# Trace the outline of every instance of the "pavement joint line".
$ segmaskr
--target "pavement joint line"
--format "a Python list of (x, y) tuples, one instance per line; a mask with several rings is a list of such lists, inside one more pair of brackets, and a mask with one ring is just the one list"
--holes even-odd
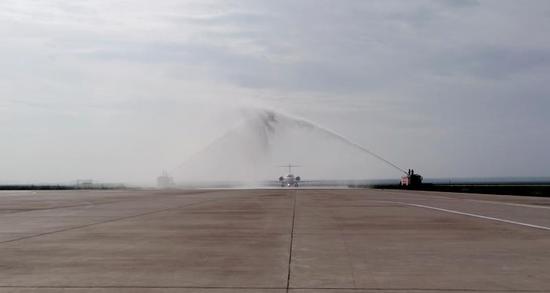
[(295, 221), (296, 207), (297, 193), (296, 191), (292, 193), (294, 194), (293, 201), (293, 206), (292, 221), (290, 237), (289, 251), (288, 270), (287, 278), (286, 291), (288, 293), (290, 288), (291, 269), (292, 255), (293, 242), (294, 234)]
[(88, 202), (84, 204), (79, 204), (71, 205), (61, 206), (46, 208), (37, 208), (27, 209), (6, 214), (7, 215), (19, 214), (29, 212), (45, 211), (52, 210), (69, 208), (82, 207), (87, 207), (96, 206), (100, 205), (117, 203), (126, 201), (129, 199), (124, 199), (122, 200), (118, 200), (106, 202), (96, 203), (92, 203)]
[[(286, 289), (283, 287), (244, 286), (126, 286), (122, 285), (114, 286), (20, 286), (0, 285), (0, 289), (16, 288), (25, 289), (197, 289), (220, 290), (231, 289), (254, 290), (277, 290)], [(535, 293), (540, 292), (548, 292), (548, 290), (504, 289), (482, 289), (446, 288), (391, 288), (369, 287), (352, 288), (346, 287), (290, 287), (289, 290), (335, 290), (358, 291), (400, 291), (407, 292), (411, 291), (432, 292), (432, 291), (439, 292), (443, 291), (452, 292), (527, 292), (531, 292)]]
[(531, 208), (546, 209), (550, 209), (550, 206), (535, 205), (518, 203), (500, 202), (492, 201), (488, 200), (470, 199), (463, 199), (469, 201), (486, 203), (497, 204), (505, 205), (510, 206), (515, 206)]
[(207, 202), (216, 201), (222, 199), (209, 199), (211, 200), (206, 200), (185, 205), (158, 210), (123, 217), (111, 219), (103, 221), (88, 224), (74, 227), (41, 233), (8, 240), (0, 242), (0, 245), (3, 244), (39, 237), (57, 233), (65, 232), (98, 225), (103, 224), (124, 220), (159, 213), (191, 206)]
[[(133, 197), (129, 197), (121, 199), (114, 199), (110, 201), (101, 202), (95, 203), (87, 201), (85, 203), (79, 204), (61, 206), (45, 208), (38, 208), (26, 209), (19, 211), (8, 213), (1, 216), (7, 216), (24, 213), (30, 212), (45, 211), (59, 209), (71, 208), (80, 207), (88, 207), (105, 205), (110, 204), (119, 203), (132, 200), (133, 201), (138, 200), (142, 200), (152, 197), (148, 194), (146, 195), (142, 195)], [(209, 193), (206, 191), (197, 191), (195, 192), (191, 192), (180, 194), (178, 193), (166, 195), (167, 196), (178, 196), (193, 195), (205, 193)], [(216, 192), (215, 190), (211, 192)]]
[(408, 203), (404, 202), (388, 201), (383, 202), (390, 202), (410, 206), (441, 211), (445, 212), (450, 213), (468, 216), (478, 218), (496, 221), (505, 223), (512, 224), (529, 227), (539, 229), (550, 231), (550, 227), (543, 226), (526, 223), (510, 220), (493, 217), (470, 213), (462, 212), (454, 210), (447, 209), (430, 206), (425, 205)]
[[(28, 286), (22, 285), (0, 285), (0, 288), (215, 288), (239, 288), (262, 289), (284, 289), (287, 287), (273, 286), (233, 286), (229, 285), (227, 286), (219, 285), (221, 286), (197, 285), (192, 285), (188, 286), (182, 285), (168, 285), (164, 286), (162, 285), (158, 286), (138, 285), (32, 285)], [(291, 288), (294, 289), (303, 289), (301, 288)], [(303, 288), (306, 289), (311, 289), (309, 288)]]
[[(414, 194), (428, 197), (433, 198), (440, 198), (461, 201), (466, 201), (479, 202), (489, 204), (501, 205), (516, 206), (531, 208), (546, 209), (550, 209), (550, 206), (535, 205), (531, 204), (526, 204), (509, 202), (505, 202), (485, 199), (464, 198), (447, 196), (442, 194), (444, 192), (430, 191), (425, 191), (423, 192), (413, 192)], [(384, 191), (393, 195), (399, 195), (398, 193), (390, 191), (381, 190), (379, 191)], [(481, 195), (489, 195), (487, 194), (477, 194), (471, 193), (466, 194), (470, 196)], [(426, 192), (431, 192), (436, 194), (426, 194)], [(511, 196), (509, 195), (495, 195), (498, 196)]]
[(408, 292), (412, 291), (429, 292), (488, 292), (496, 292), (494, 293), (503, 292), (548, 292), (548, 290), (544, 290), (504, 289), (476, 289), (446, 288), (395, 288), (365, 287), (358, 287), (354, 288), (338, 287), (291, 287), (290, 290), (335, 290), (358, 291), (399, 291)]

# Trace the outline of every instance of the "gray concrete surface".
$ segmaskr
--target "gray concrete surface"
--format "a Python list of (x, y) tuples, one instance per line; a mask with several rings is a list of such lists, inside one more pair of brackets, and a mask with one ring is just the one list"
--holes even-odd
[(222, 293), (245, 292), (325, 292), (550, 292), (550, 199), (506, 196), (370, 190), (341, 190), (274, 189), (268, 190), (124, 191), (78, 191), (0, 192), (0, 292), (149, 292), (160, 293), (185, 292)]

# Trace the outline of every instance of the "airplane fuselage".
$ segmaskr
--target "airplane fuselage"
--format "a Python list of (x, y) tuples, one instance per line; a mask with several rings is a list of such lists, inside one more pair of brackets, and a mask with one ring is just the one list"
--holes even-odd
[(293, 174), (289, 174), (286, 176), (282, 176), (279, 178), (279, 182), (281, 185), (281, 187), (297, 187), (299, 186), (300, 176), (294, 176)]

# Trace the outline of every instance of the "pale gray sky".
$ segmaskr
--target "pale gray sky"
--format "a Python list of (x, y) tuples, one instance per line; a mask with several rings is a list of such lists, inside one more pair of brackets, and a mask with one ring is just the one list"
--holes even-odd
[[(0, 3), (0, 182), (55, 182), (85, 178), (150, 184), (161, 170), (174, 168), (236, 125), (247, 108), (272, 108), (316, 122), (376, 151), (404, 168), (415, 168), (427, 177), (520, 176), (550, 176), (550, 37), (550, 1), (475, 1), (471, 0), (441, 1), (197, 1), (23, 0), (5, 0)], [(319, 138), (317, 155), (332, 163), (330, 168), (305, 161), (304, 146), (289, 136), (295, 144), (283, 143), (287, 159), (306, 165), (300, 172), (316, 177), (360, 178), (399, 177), (394, 170), (353, 159), (337, 159), (350, 151), (343, 147), (337, 151)], [(282, 171), (273, 168), (274, 178)]]

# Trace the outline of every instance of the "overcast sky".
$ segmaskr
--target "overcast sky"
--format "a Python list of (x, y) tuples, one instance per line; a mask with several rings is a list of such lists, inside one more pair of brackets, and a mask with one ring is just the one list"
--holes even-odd
[[(380, 154), (406, 169), (415, 168), (426, 177), (521, 176), (550, 176), (550, 1), (476, 1), (472, 0), (440, 1), (213, 1), (78, 0), (53, 1), (2, 0), (0, 6), (0, 182), (63, 182), (81, 178), (150, 184), (163, 169), (170, 170), (191, 157), (234, 126), (246, 108), (271, 108), (313, 121), (334, 130)], [(391, 169), (349, 167), (335, 166), (341, 177), (397, 178), (400, 174)], [(298, 146), (287, 159), (300, 162)], [(338, 157), (339, 152), (328, 152), (324, 157)], [(273, 178), (281, 173), (275, 167)], [(307, 166), (299, 170), (308, 173)]]

